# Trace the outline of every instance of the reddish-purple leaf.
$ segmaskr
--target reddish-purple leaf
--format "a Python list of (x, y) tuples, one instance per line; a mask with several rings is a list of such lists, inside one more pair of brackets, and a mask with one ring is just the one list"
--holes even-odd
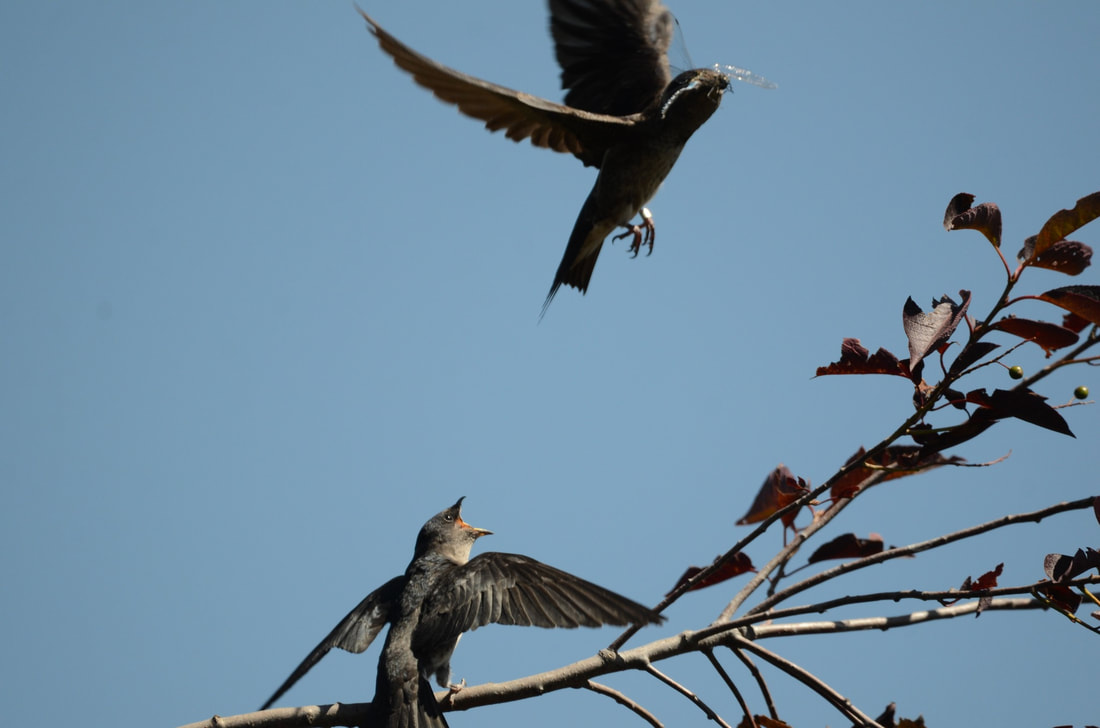
[(1063, 317), (1062, 326), (1079, 334), (1087, 326), (1091, 325), (1089, 321), (1071, 312), (1066, 312)]
[(895, 716), (896, 710), (896, 702), (891, 702), (882, 713), (874, 721), (883, 728), (896, 728)]
[(976, 207), (970, 208), (975, 196), (965, 193), (961, 193), (954, 196), (950, 202), (945, 213), (944, 226), (947, 231), (958, 229), (975, 229), (982, 233), (995, 247), (999, 247), (1001, 238), (1002, 223), (999, 209), (994, 203), (981, 203)]
[(897, 357), (882, 347), (874, 355), (870, 355), (869, 350), (862, 346), (859, 339), (853, 338), (845, 338), (842, 343), (842, 352), (839, 360), (816, 370), (815, 376), (850, 374), (890, 374), (909, 378), (909, 373), (906, 365), (898, 361)]
[(1007, 417), (1013, 417), (1047, 429), (1074, 437), (1067, 423), (1055, 409), (1046, 403), (1046, 398), (1026, 388), (1007, 390), (996, 389), (990, 394), (986, 394), (984, 389), (975, 390), (966, 394), (967, 401), (983, 407), (982, 411), (988, 412), (993, 419), (1001, 419)]
[(949, 297), (945, 295), (938, 301), (933, 301), (933, 310), (925, 314), (911, 297), (907, 299), (903, 311), (903, 327), (908, 339), (910, 356), (909, 365), (910, 371), (916, 371), (917, 366), (927, 354), (937, 349), (948, 340), (964, 317), (970, 301), (970, 292), (963, 289), (960, 293), (963, 303), (957, 304)]
[(1004, 564), (1000, 563), (993, 569), (983, 574), (976, 579), (972, 581), (970, 589), (979, 590), (991, 589), (996, 587), (998, 578), (1002, 574)]
[(1026, 240), (1024, 246), (1017, 255), (1018, 259), (1022, 260), (1025, 265), (1057, 271), (1070, 275), (1077, 275), (1084, 271), (1091, 263), (1092, 248), (1086, 244), (1074, 241), (1061, 240), (1053, 243), (1042, 254), (1034, 255), (1034, 249), (1038, 236), (1032, 236)]
[(1076, 592), (1070, 588), (1060, 584), (1050, 583), (1045, 582), (1036, 586), (1036, 591), (1043, 595), (1057, 607), (1067, 613), (1072, 614), (1077, 610), (1081, 603), (1082, 597)]
[[(741, 574), (756, 570), (748, 556), (742, 552), (738, 552), (722, 564), (712, 573), (691, 586), (688, 591), (699, 590), (727, 580)], [(667, 596), (701, 572), (703, 567), (691, 566), (684, 573), (666, 596)]]
[(1052, 323), (1019, 318), (1008, 316), (992, 324), (990, 328), (1000, 330), (1034, 342), (1044, 349), (1048, 358), (1053, 351), (1075, 344), (1079, 338), (1078, 334), (1066, 328)]
[(865, 463), (861, 466), (853, 469), (833, 483), (830, 490), (831, 497), (835, 499), (855, 496), (864, 481), (873, 474), (887, 471), (880, 482), (896, 479), (926, 471), (947, 464), (961, 464), (966, 460), (957, 456), (947, 458), (937, 453), (926, 453), (921, 447), (897, 445), (886, 448), (878, 457), (868, 460), (865, 449), (861, 447), (844, 465), (849, 465), (855, 462)]
[(958, 193), (950, 200), (946, 210), (943, 223), (944, 229), (949, 231), (953, 228), (952, 221), (959, 215), (969, 210), (975, 199), (974, 195), (967, 193)]
[(1086, 320), (1092, 324), (1100, 324), (1100, 286), (1067, 286), (1050, 290), (1038, 296), (1039, 299), (1044, 300), (1067, 310)]
[(1100, 192), (1095, 192), (1078, 200), (1073, 209), (1062, 209), (1053, 215), (1044, 225), (1036, 237), (1034, 248), (1034, 255), (1042, 255), (1049, 247), (1090, 222), (1100, 216)]
[(935, 453), (954, 447), (979, 435), (996, 423), (997, 419), (988, 409), (980, 409), (971, 415), (967, 421), (939, 432), (934, 432), (914, 428), (908, 433), (913, 440), (921, 445), (924, 453)]
[(877, 534), (872, 534), (866, 539), (860, 539), (853, 533), (845, 533), (822, 545), (809, 557), (808, 563), (815, 563), (826, 560), (835, 559), (849, 559), (862, 558), (882, 552), (884, 548), (884, 542), (881, 536)]
[(978, 361), (987, 354), (1001, 346), (991, 342), (979, 341), (967, 345), (960, 354), (956, 357), (949, 370), (950, 373), (957, 373), (962, 371)]
[[(769, 474), (760, 488), (748, 512), (735, 525), (746, 525), (762, 521), (797, 499), (808, 491), (807, 483), (801, 478), (796, 478), (785, 465), (780, 464)], [(790, 527), (800, 508), (782, 517), (783, 525)]]
[(1060, 583), (1070, 580), (1089, 570), (1094, 569), (1100, 570), (1100, 552), (1091, 548), (1086, 549), (1080, 549), (1072, 556), (1060, 554), (1048, 554), (1044, 560), (1044, 571), (1053, 582)]

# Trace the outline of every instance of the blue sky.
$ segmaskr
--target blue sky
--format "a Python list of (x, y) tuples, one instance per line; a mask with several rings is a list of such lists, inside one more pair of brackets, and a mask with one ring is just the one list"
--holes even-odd
[[(1009, 255), (1052, 213), (1099, 188), (1100, 7), (1093, 3), (672, 3), (695, 64), (735, 63), (780, 83), (774, 92), (739, 84), (692, 140), (652, 206), (659, 232), (653, 256), (630, 260), (622, 243), (604, 248), (587, 297), (562, 289), (541, 324), (537, 315), (594, 172), (570, 157), (512, 143), (433, 99), (383, 56), (348, 2), (8, 3), (0, 6), (0, 193), (0, 336), (0, 456), (4, 671), (8, 723), (29, 724), (46, 705), (77, 708), (94, 723), (167, 726), (254, 709), (361, 596), (405, 568), (419, 525), (464, 494), (467, 520), (497, 533), (478, 548), (525, 553), (654, 604), (689, 564), (704, 564), (744, 533), (734, 526), (766, 474), (780, 462), (818, 484), (860, 446), (873, 444), (909, 414), (911, 391), (900, 378), (810, 378), (849, 335), (904, 355), (901, 305), (970, 289), (980, 315), (1001, 291), (1004, 271), (977, 233), (942, 231), (946, 201), (962, 190), (1002, 206)], [(1095, 639), (1050, 614), (992, 614), (904, 631), (775, 641), (767, 645), (815, 672), (874, 716), (888, 701), (934, 725), (1095, 723)], [(939, 471), (886, 486), (855, 503), (831, 532), (878, 533), (899, 546), (996, 517), (1096, 493), (1097, 408), (1067, 410), (1076, 440), (1012, 421), (954, 452), (978, 463), (1012, 453), (996, 468)], [(555, 100), (561, 97), (543, 3), (367, 3), (364, 7), (401, 40), (454, 68)], [(872, 590), (949, 587), (1005, 561), (1004, 584), (1040, 578), (1042, 554), (1097, 544), (1097, 523), (1080, 512), (857, 576), (809, 598)], [(453, 670), (472, 684), (518, 677), (592, 655), (616, 634), (487, 628), (463, 639)], [(454, 716), (452, 726), (632, 721), (604, 697), (571, 691)], [(378, 648), (361, 657), (333, 653), (284, 699), (283, 706), (370, 699)], [(691, 594), (630, 644), (709, 623), (737, 585)], [(701, 713), (640, 674), (612, 680), (674, 725), (703, 725)], [(770, 683), (792, 725), (846, 724), (808, 691), (776, 675)], [(699, 657), (661, 666), (737, 721), (737, 709)], [(1100, 391), (1094, 371), (1072, 370), (1046, 381), (1040, 391), (1062, 404), (1079, 383)], [(1097, 280), (1094, 268), (1077, 280), (1032, 270), (1020, 288), (1028, 292)], [(1032, 372), (1042, 355), (1028, 346), (1011, 358)], [(778, 532), (750, 552), (760, 562), (780, 543)], [(991, 367), (972, 386), (1011, 385)], [(1097, 246), (1095, 225), (1075, 237)], [(897, 605), (847, 615), (901, 613)]]

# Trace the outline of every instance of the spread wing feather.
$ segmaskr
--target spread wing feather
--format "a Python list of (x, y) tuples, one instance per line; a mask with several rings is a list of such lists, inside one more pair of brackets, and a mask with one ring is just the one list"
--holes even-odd
[(561, 73), (562, 87), (568, 90), (564, 101), (570, 106), (592, 112), (621, 116), (640, 112), (660, 97), (672, 78), (667, 52), (673, 37), (675, 20), (660, 0), (550, 0), (551, 29)]
[(337, 626), (317, 645), (259, 710), (265, 710), (284, 694), (334, 647), (355, 653), (360, 653), (366, 650), (386, 623), (390, 621), (392, 608), (399, 598), (406, 579), (402, 576), (393, 579), (371, 593), (343, 618)]
[(659, 623), (663, 618), (648, 608), (616, 593), (568, 573), (521, 555), (502, 553), (486, 553), (452, 569), (442, 577), (423, 607), (423, 614), (432, 615), (431, 619), (422, 619), (414, 637), (414, 646), (436, 644), (455, 639), (462, 633), (492, 623), (548, 628)]
[(605, 151), (637, 122), (634, 116), (613, 116), (576, 109), (482, 80), (440, 64), (406, 46), (382, 28), (368, 15), (359, 9), (383, 51), (392, 57), (396, 65), (413, 76), (414, 80), (442, 100), (455, 105), (462, 113), (481, 120), (490, 131), (503, 130), (508, 138), (518, 142), (528, 138), (536, 146), (574, 155), (590, 166), (599, 166)]

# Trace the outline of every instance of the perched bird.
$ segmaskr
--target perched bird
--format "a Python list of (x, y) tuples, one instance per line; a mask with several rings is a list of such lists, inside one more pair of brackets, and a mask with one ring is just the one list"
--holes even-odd
[(263, 705), (261, 711), (274, 703), (334, 647), (357, 653), (364, 652), (387, 622), (390, 626), (378, 666), (370, 726), (393, 728), (441, 727), (447, 724), (427, 680), (434, 675), (440, 687), (459, 688), (450, 684), (450, 658), (462, 633), (492, 623), (549, 628), (660, 623), (664, 619), (652, 610), (606, 589), (525, 556), (491, 552), (468, 558), (474, 541), (492, 532), (471, 526), (461, 519), (462, 497), (454, 505), (431, 518), (419, 531), (413, 558), (403, 575), (392, 579), (363, 599), (322, 641)]
[[(672, 77), (667, 53), (674, 31), (675, 20), (660, 0), (549, 0), (550, 24), (565, 94), (565, 106), (472, 77), (438, 63), (410, 49), (379, 26), (368, 14), (359, 10), (384, 51), (418, 83), (469, 116), (482, 120), (490, 131), (504, 130), (507, 138), (575, 155), (586, 165), (600, 169), (596, 182), (582, 207), (542, 310), (543, 315), (562, 283), (586, 293), (603, 240), (619, 226), (627, 229), (619, 238), (634, 235), (631, 250), (636, 256), (644, 242), (651, 253), (655, 235), (652, 217), (645, 207), (669, 172), (688, 139), (717, 109), (730, 78), (716, 69), (694, 69)], [(641, 226), (630, 222), (640, 213)]]

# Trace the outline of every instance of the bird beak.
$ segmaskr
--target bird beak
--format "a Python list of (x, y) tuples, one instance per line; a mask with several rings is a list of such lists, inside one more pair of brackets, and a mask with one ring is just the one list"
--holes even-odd
[(464, 521), (459, 516), (457, 523), (459, 527), (473, 532), (476, 539), (487, 535), (492, 535), (493, 532), (488, 530), (474, 527)]

